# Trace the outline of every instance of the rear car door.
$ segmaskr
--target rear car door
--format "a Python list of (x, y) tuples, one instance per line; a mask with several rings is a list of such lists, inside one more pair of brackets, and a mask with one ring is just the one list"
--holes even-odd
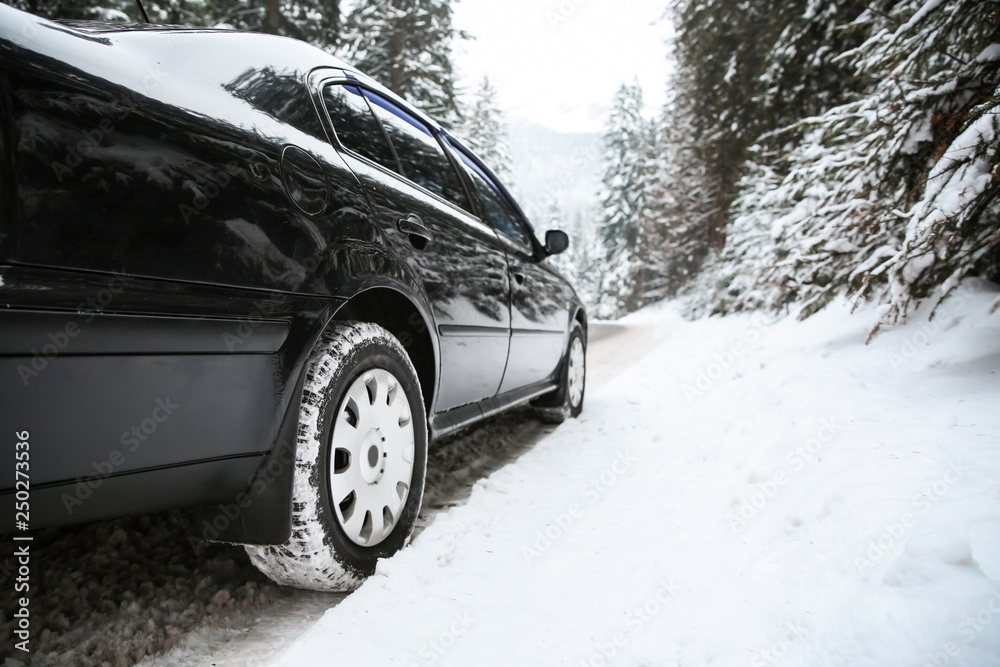
[(456, 170), (433, 131), (426, 123), (392, 100), (353, 81), (330, 79), (320, 84), (323, 102), (346, 161), (361, 181), (387, 241), (395, 247), (419, 275), (431, 307), (440, 343), (440, 374), (435, 413), (494, 396), (500, 387), (507, 359), (510, 330), (510, 286), (504, 245), (490, 227), (471, 215), (468, 194)]

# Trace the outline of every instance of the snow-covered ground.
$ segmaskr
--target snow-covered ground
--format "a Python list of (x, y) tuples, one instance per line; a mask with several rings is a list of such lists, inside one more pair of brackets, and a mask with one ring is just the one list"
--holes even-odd
[(198, 559), (186, 552), (183, 514), (120, 520), (53, 532), (42, 557), (46, 595), (38, 620), (50, 634), (36, 664), (130, 664), (145, 654), (145, 665), (580, 665), (997, 666), (1000, 654), (1000, 288), (969, 283), (928, 323), (925, 313), (863, 345), (877, 312), (836, 304), (804, 322), (747, 315), (686, 322), (669, 303), (593, 329), (585, 413), (552, 431), (518, 410), (439, 444), (432, 452), (425, 509), (412, 545), (380, 566), (376, 575), (350, 596), (294, 592), (262, 581), (238, 548), (216, 544)]
[(276, 659), (273, 665), (482, 665), (969, 665), (1000, 665), (1000, 293), (994, 286), (967, 286), (928, 324), (925, 313), (863, 345), (876, 313), (835, 304), (803, 323), (790, 317), (771, 324), (758, 314), (684, 322), (669, 303), (634, 315), (624, 322), (651, 331), (657, 343), (588, 395), (583, 418), (565, 424), (521, 457), (477, 483), (468, 502), (439, 514), (407, 550), (380, 564), (376, 575), (327, 614)]
[[(209, 665), (237, 667), (266, 664), (347, 595), (297, 590), (272, 584), (251, 565), (242, 547), (216, 543), (196, 552), (187, 541), (198, 522), (184, 511), (109, 520), (39, 531), (33, 544), (32, 644), (29, 656), (14, 649), (15, 596), (0, 596), (0, 663), (7, 667), (71, 665), (75, 667)], [(476, 482), (517, 457), (554, 429), (534, 419), (531, 409), (521, 408), (493, 418), (435, 444), (429, 456), (424, 504), (414, 532), (415, 536), (438, 514), (465, 501)], [(14, 565), (14, 541), (0, 541), (0, 586), (10, 585)]]

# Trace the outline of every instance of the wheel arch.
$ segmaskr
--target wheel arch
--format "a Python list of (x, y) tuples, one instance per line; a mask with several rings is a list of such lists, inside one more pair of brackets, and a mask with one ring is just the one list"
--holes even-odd
[[(582, 328), (584, 346), (587, 347), (588, 326), (586, 312), (582, 305), (578, 304), (571, 312), (571, 316), (567, 324), (566, 341), (566, 348), (557, 368), (556, 372), (560, 378), (566, 365), (569, 350), (568, 346), (574, 325), (578, 324)], [(560, 383), (559, 387), (553, 391), (538, 398), (532, 403), (537, 407), (552, 407), (561, 405), (565, 401), (566, 387)]]
[(572, 320), (580, 324), (584, 334), (584, 342), (586, 345), (588, 332), (588, 323), (585, 309), (582, 305), (578, 305), (573, 316)]
[[(293, 398), (283, 419), (274, 445), (249, 483), (251, 488), (240, 497), (251, 500), (244, 503), (238, 497), (231, 505), (236, 508), (230, 513), (224, 505), (196, 508), (196, 531), (203, 526), (211, 528), (212, 535), (208, 541), (263, 545), (284, 543), (291, 531), (291, 504), (297, 428), (299, 423), (298, 408), (302, 395), (305, 372), (304, 367), (291, 390)], [(324, 331), (334, 322), (354, 320), (378, 324), (398, 338), (409, 356), (417, 374), (429, 419), (437, 389), (439, 350), (429, 310), (422, 306), (419, 298), (409, 286), (381, 280), (371, 281), (356, 279), (352, 295), (340, 304), (315, 334), (313, 346), (321, 339)], [(193, 537), (192, 545), (205, 543), (203, 529), (201, 539)], [(310, 357), (315, 349), (309, 349), (304, 358)], [(225, 526), (218, 524), (221, 516)]]
[(415, 301), (400, 291), (389, 287), (373, 287), (361, 291), (341, 306), (334, 314), (332, 321), (356, 320), (376, 324), (384, 328), (398, 339), (409, 356), (419, 379), (426, 412), (430, 416), (436, 393), (438, 374), (438, 349), (435, 338), (431, 333), (431, 324), (428, 317)]

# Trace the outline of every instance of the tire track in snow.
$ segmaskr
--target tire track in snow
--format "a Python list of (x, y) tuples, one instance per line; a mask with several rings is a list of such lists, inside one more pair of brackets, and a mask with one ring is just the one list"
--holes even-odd
[[(440, 513), (465, 503), (476, 482), (517, 459), (557, 428), (534, 420), (530, 407), (522, 407), (492, 418), (467, 430), (448, 437), (431, 445), (428, 460), (428, 470), (423, 504), (414, 529), (413, 541)], [(237, 667), (265, 665), (330, 609), (346, 598), (347, 594), (328, 594), (294, 591), (291, 600), (282, 600), (263, 612), (255, 624), (240, 631), (240, 636), (202, 654), (216, 667)], [(609, 322), (589, 324), (587, 357), (588, 387), (592, 389), (603, 385), (623, 370), (640, 360), (654, 347), (657, 338), (652, 327)], [(167, 665), (176, 663), (155, 661), (149, 665)]]

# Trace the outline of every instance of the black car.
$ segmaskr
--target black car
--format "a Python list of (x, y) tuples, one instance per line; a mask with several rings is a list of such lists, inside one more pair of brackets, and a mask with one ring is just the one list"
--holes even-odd
[(0, 431), (4, 455), (0, 478), (4, 532), (176, 508), (201, 508), (192, 545), (207, 539), (245, 544), (254, 563), (277, 582), (319, 589), (351, 587), (406, 542), (421, 503), (428, 442), (529, 400), (550, 420), (580, 413), (584, 390), (585, 311), (570, 285), (545, 260), (568, 246), (565, 233), (553, 231), (541, 243), (513, 198), (483, 163), (439, 125), (352, 67), (301, 41), (236, 31), (46, 21), (0, 4)]

